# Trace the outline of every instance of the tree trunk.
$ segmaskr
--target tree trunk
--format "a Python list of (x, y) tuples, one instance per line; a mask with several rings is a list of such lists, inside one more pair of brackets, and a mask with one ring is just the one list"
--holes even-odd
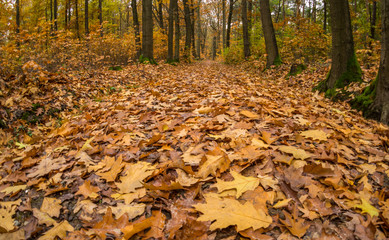
[(191, 17), (191, 38), (192, 54), (197, 60), (197, 56), (195, 44), (195, 16), (194, 12), (195, 8), (194, 4), (194, 0), (190, 0), (191, 4), (190, 3)]
[(162, 32), (165, 32), (165, 28), (163, 18), (163, 7), (162, 0), (158, 0), (158, 19), (159, 25), (161, 28)]
[(68, 28), (68, 16), (69, 4), (69, 0), (65, 0), (64, 16), (64, 29), (67, 30)]
[(376, 95), (373, 104), (373, 108), (378, 110), (380, 113), (380, 121), (388, 125), (389, 125), (389, 0), (381, 0), (382, 14), (382, 30), (381, 51), (381, 55), (379, 71), (377, 78)]
[(233, 12), (234, 0), (229, 0), (229, 11), (227, 23), (226, 41), (226, 47), (229, 48), (230, 46), (231, 29), (231, 25)]
[(373, 39), (375, 39), (375, 31), (376, 25), (377, 9), (377, 3), (378, 2), (374, 1), (372, 7), (372, 12), (370, 22), (371, 27), (370, 28), (370, 37)]
[(226, 48), (226, 0), (222, 0), (222, 37), (223, 49)]
[(98, 5), (99, 11), (98, 9), (99, 13), (99, 18), (100, 30), (100, 34), (102, 38), (103, 34), (103, 24), (102, 9), (102, 1), (104, 0), (99, 0), (99, 7)]
[(80, 39), (80, 35), (79, 20), (78, 5), (78, 0), (75, 0), (75, 15), (76, 21), (75, 23), (76, 31), (78, 39)]
[(184, 8), (184, 15), (186, 30), (185, 45), (185, 49), (184, 54), (187, 59), (189, 58), (191, 50), (191, 39), (192, 41), (191, 34), (192, 33), (191, 26), (192, 26), (190, 16), (190, 7), (188, 1), (189, 0), (183, 0)]
[[(244, 57), (247, 58), (250, 56), (250, 42), (248, 30), (248, 25), (247, 6), (247, 0), (242, 0), (242, 17), (243, 31), (243, 35), (244, 53)], [(260, 1), (262, 2), (264, 0)]]
[(135, 56), (137, 60), (140, 56), (140, 43), (141, 45), (140, 36), (140, 28), (139, 21), (138, 17), (137, 4), (136, 0), (132, 0), (131, 4), (133, 17), (133, 22), (135, 38), (136, 56)]
[(174, 56), (174, 15), (176, 11), (177, 4), (177, 0), (170, 0), (169, 7), (168, 27), (168, 62), (174, 61), (173, 60)]
[(88, 14), (89, 15), (88, 7), (89, 3), (88, 5), (88, 0), (85, 0), (85, 34), (88, 35), (89, 33), (89, 24), (88, 22), (89, 18)]
[(316, 10), (317, 12), (316, 5), (316, 0), (313, 0), (312, 7), (312, 19), (315, 24), (316, 22), (317, 14)]
[(324, 16), (323, 25), (323, 29), (326, 34), (327, 30), (327, 0), (324, 0), (324, 8), (323, 6), (324, 10)]
[(16, 33), (19, 34), (20, 32), (20, 0), (16, 0), (15, 4), (16, 6)]
[(285, 1), (287, 0), (283, 0), (282, 2), (283, 14), (283, 21), (285, 21), (286, 17), (286, 16)]
[(53, 9), (54, 15), (54, 30), (57, 31), (58, 29), (57, 20), (58, 14), (57, 16), (57, 11), (58, 7), (57, 0), (54, 0), (54, 11)]
[(253, 19), (252, 17), (253, 15), (253, 5), (252, 0), (248, 0), (247, 4), (248, 8), (248, 15), (247, 13), (248, 19), (248, 37), (251, 42), (251, 35)]
[(143, 57), (148, 59), (152, 64), (153, 61), (153, 25), (152, 4), (152, 0), (143, 0), (142, 9), (142, 53)]
[(175, 30), (175, 44), (174, 59), (175, 61), (179, 61), (180, 51), (180, 28), (179, 13), (179, 9), (178, 4), (176, 4), (175, 13), (174, 12)]
[(267, 56), (267, 62), (266, 67), (268, 68), (273, 65), (277, 65), (281, 64), (281, 62), (279, 54), (273, 25), (271, 16), (269, 0), (261, 0), (260, 3), (260, 8), (262, 25), (265, 39), (266, 50)]
[(330, 0), (330, 11), (332, 34), (332, 63), (330, 73), (327, 79), (319, 85), (319, 89), (323, 91), (327, 91), (326, 94), (329, 98), (335, 96), (335, 88), (342, 88), (352, 82), (361, 82), (361, 70), (356, 58), (354, 50), (354, 46), (351, 23), (348, 0)]
[(200, 48), (201, 42), (201, 17), (200, 12), (201, 0), (198, 1), (197, 16), (197, 42), (196, 46), (197, 50), (197, 55), (200, 60), (201, 57), (201, 46)]

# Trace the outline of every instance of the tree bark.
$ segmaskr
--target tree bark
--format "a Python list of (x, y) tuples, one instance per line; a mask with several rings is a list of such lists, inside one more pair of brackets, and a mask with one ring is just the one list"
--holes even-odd
[(377, 3), (378, 2), (374, 1), (372, 7), (372, 12), (370, 22), (371, 27), (370, 28), (370, 37), (373, 39), (375, 39), (376, 20), (377, 14)]
[(195, 8), (194, 1), (196, 0), (190, 0), (191, 5), (190, 3), (191, 17), (191, 39), (192, 45), (191, 43), (192, 49), (192, 54), (197, 60), (197, 56), (195, 42), (195, 16), (194, 12)]
[[(247, 0), (242, 0), (242, 15), (243, 33), (243, 37), (244, 53), (244, 57), (247, 58), (250, 56), (250, 42), (248, 30), (249, 24), (248, 25), (247, 7)], [(261, 0), (262, 3), (263, 0)]]
[(100, 34), (102, 38), (103, 34), (103, 24), (102, 9), (102, 1), (104, 0), (99, 0), (99, 7), (98, 5), (99, 11), (98, 9), (99, 13), (99, 18), (100, 30)]
[(277, 44), (273, 25), (271, 16), (269, 0), (261, 0), (260, 3), (260, 8), (262, 25), (265, 39), (266, 50), (267, 56), (267, 62), (266, 67), (268, 68), (273, 65), (277, 65), (281, 64), (278, 48)]
[(373, 104), (373, 108), (378, 110), (380, 113), (380, 121), (388, 125), (389, 125), (389, 0), (381, 0), (382, 16), (382, 30), (381, 51), (381, 55), (379, 71), (377, 78), (376, 95)]
[(192, 38), (191, 35), (192, 31), (191, 29), (192, 23), (191, 25), (190, 11), (190, 7), (188, 1), (189, 0), (183, 0), (184, 8), (184, 17), (186, 29), (185, 46), (185, 50), (184, 52), (185, 58), (189, 58), (190, 57), (191, 49), (191, 42)]
[(323, 9), (324, 7), (324, 14), (323, 12), (324, 17), (323, 24), (323, 29), (326, 34), (327, 30), (327, 0), (324, 0), (324, 4)]
[(231, 29), (231, 25), (233, 12), (234, 0), (229, 0), (229, 11), (227, 23), (226, 41), (226, 47), (229, 48), (230, 46)]
[(75, 22), (76, 20), (75, 24), (77, 36), (78, 39), (80, 39), (80, 35), (79, 20), (78, 5), (78, 0), (75, 0), (75, 18), (76, 18)]
[[(348, 0), (330, 0), (330, 11), (332, 34), (332, 63), (330, 73), (328, 77), (320, 88), (325, 91), (329, 90), (333, 90), (336, 88), (342, 88), (352, 82), (357, 82), (361, 81), (361, 70), (355, 55), (350, 14)], [(335, 91), (326, 92), (328, 97), (334, 97)]]
[(175, 12), (174, 12), (175, 30), (175, 42), (174, 59), (175, 61), (179, 61), (180, 51), (180, 29), (179, 12), (179, 8), (177, 3), (176, 5)]
[(163, 17), (163, 7), (162, 0), (158, 0), (158, 21), (161, 28), (162, 32), (165, 32), (166, 29), (165, 29)]
[(88, 22), (89, 18), (88, 14), (89, 15), (88, 7), (89, 3), (88, 5), (88, 0), (85, 0), (85, 34), (88, 35), (89, 33), (89, 24)]
[(15, 4), (16, 6), (16, 33), (19, 34), (20, 32), (20, 0), (16, 0)]
[(226, 48), (226, 0), (222, 0), (222, 37), (223, 49)]
[(54, 30), (56, 31), (58, 30), (57, 17), (58, 17), (57, 13), (58, 7), (57, 0), (54, 0), (54, 11), (53, 9), (54, 15)]
[(140, 28), (139, 21), (138, 17), (137, 4), (136, 0), (132, 0), (131, 3), (133, 19), (133, 23), (134, 29), (135, 38), (136, 58), (137, 60), (140, 56), (140, 43), (141, 45), (140, 36)]
[(197, 15), (197, 42), (196, 46), (197, 50), (197, 55), (200, 60), (201, 57), (201, 26), (201, 17), (200, 12), (201, 0), (198, 0)]
[(168, 27), (168, 62), (171, 61), (173, 61), (174, 56), (174, 15), (176, 11), (177, 4), (177, 0), (170, 0), (169, 7)]
[(153, 60), (153, 25), (152, 4), (152, 0), (143, 0), (142, 9), (142, 53), (143, 57), (147, 58), (151, 63)]

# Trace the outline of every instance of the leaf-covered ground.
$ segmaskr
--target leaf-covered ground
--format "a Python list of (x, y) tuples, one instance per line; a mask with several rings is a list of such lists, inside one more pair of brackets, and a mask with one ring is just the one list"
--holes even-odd
[(0, 239), (264, 239), (386, 239), (389, 235), (388, 160), (389, 128), (363, 118), (344, 103), (334, 103), (311, 91), (312, 87), (326, 75), (327, 68), (312, 68), (298, 77), (285, 78), (287, 67), (263, 72), (209, 62), (187, 65), (131, 66), (121, 71), (109, 71), (93, 74), (49, 74), (32, 62), (24, 67), (25, 76), (1, 81), (0, 98), (4, 129), (0, 130), (1, 175), (0, 194)]

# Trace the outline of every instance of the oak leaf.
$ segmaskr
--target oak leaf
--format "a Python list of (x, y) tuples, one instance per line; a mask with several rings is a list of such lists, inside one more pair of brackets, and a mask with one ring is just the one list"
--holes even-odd
[(218, 188), (218, 192), (220, 193), (226, 190), (235, 189), (236, 189), (236, 198), (238, 198), (245, 192), (249, 190), (253, 190), (258, 186), (260, 182), (260, 178), (250, 177), (246, 177), (232, 170), (231, 174), (235, 180), (231, 181), (225, 181), (218, 179), (217, 180), (216, 187)]
[(16, 213), (16, 209), (19, 204), (20, 206), (21, 201), (20, 198), (19, 200), (10, 202), (0, 202), (0, 219), (1, 217), (0, 226), (0, 233), (9, 232), (13, 230), (14, 230), (14, 219), (11, 217)]
[(5, 193), (6, 196), (13, 193), (14, 194), (15, 194), (25, 189), (26, 189), (27, 185), (19, 185), (17, 186), (11, 186), (1, 190), (0, 192), (3, 193)]
[(260, 116), (257, 114), (253, 112), (245, 110), (243, 110), (239, 113), (242, 115), (248, 118), (254, 119), (258, 119)]
[(368, 213), (371, 217), (378, 216), (379, 216), (379, 210), (377, 209), (369, 203), (366, 199), (362, 198), (361, 199), (361, 204), (355, 204), (354, 207), (362, 210), (362, 213)]
[(327, 141), (327, 133), (321, 130), (309, 130), (301, 133), (300, 135), (306, 138), (310, 138), (314, 140), (325, 141)]
[(66, 164), (66, 159), (62, 157), (57, 158), (53, 159), (49, 156), (40, 161), (38, 165), (30, 170), (28, 176), (26, 177), (32, 178), (44, 176), (52, 171), (57, 170), (64, 166), (65, 162)]
[(122, 163), (122, 155), (120, 155), (115, 162), (114, 162), (109, 170), (104, 172), (102, 171), (97, 172), (96, 174), (100, 176), (108, 182), (114, 182), (117, 177), (117, 175), (123, 170), (121, 169), (125, 166)]
[(54, 217), (59, 217), (61, 208), (62, 208), (61, 204), (61, 200), (54, 198), (44, 198), (43, 201), (40, 211), (41, 211), (48, 214), (49, 216)]
[(294, 158), (304, 160), (312, 156), (312, 155), (306, 152), (305, 150), (296, 148), (297, 147), (289, 146), (280, 146), (278, 149), (284, 153), (293, 154)]
[(118, 192), (123, 194), (128, 193), (134, 192), (137, 188), (139, 188), (143, 187), (142, 181), (153, 173), (155, 169), (155, 166), (153, 166), (149, 163), (140, 161), (141, 162), (133, 163), (135, 164), (130, 164), (127, 166), (127, 170), (124, 176), (120, 178), (121, 182), (122, 183), (116, 183), (116, 184), (120, 191)]
[(206, 157), (206, 161), (202, 163), (197, 174), (197, 176), (203, 179), (207, 178), (210, 174), (214, 176), (215, 176), (217, 171), (219, 170), (220, 174), (228, 169), (230, 165), (230, 161), (228, 157), (225, 153), (220, 154), (222, 155), (211, 155), (207, 154)]
[(80, 186), (78, 191), (74, 194), (77, 195), (83, 195), (85, 199), (89, 197), (91, 199), (96, 199), (99, 195), (98, 196), (97, 192), (101, 191), (99, 187), (95, 186), (91, 186), (91, 184), (89, 180), (85, 180), (87, 181), (84, 181), (83, 185)]
[(203, 204), (198, 204), (194, 205), (195, 209), (203, 213), (198, 219), (198, 221), (215, 221), (211, 224), (210, 229), (211, 231), (215, 230), (219, 228), (221, 229), (233, 225), (237, 225), (237, 231), (242, 231), (247, 229), (251, 227), (255, 230), (261, 228), (265, 228), (269, 226), (272, 222), (272, 218), (266, 214), (263, 210), (255, 208), (253, 204), (249, 202), (242, 204), (237, 200), (229, 199), (228, 198), (224, 199), (219, 198), (216, 194), (208, 194), (204, 196), (207, 203)]
[(62, 239), (66, 237), (67, 232), (73, 232), (74, 230), (74, 229), (66, 220), (58, 224), (46, 232), (45, 232), (43, 236), (38, 239), (39, 240), (50, 240), (55, 239), (58, 237)]
[(39, 224), (45, 224), (46, 226), (50, 226), (55, 225), (58, 223), (53, 219), (46, 213), (39, 210), (35, 208), (32, 208), (34, 217), (38, 219)]
[(283, 212), (285, 216), (285, 220), (279, 219), (281, 223), (283, 223), (289, 230), (292, 234), (300, 238), (304, 236), (306, 232), (309, 227), (309, 225), (305, 223), (304, 219), (299, 218), (298, 215), (298, 211), (296, 207), (295, 208), (292, 215), (284, 210)]

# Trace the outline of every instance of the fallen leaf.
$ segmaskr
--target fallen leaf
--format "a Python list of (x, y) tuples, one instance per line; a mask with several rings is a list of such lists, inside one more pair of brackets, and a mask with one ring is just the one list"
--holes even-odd
[(74, 230), (74, 229), (66, 220), (58, 224), (43, 234), (44, 235), (37, 240), (52, 240), (57, 238), (58, 237), (62, 239), (65, 238), (67, 233), (69, 232), (73, 232)]
[(45, 224), (46, 226), (50, 226), (55, 225), (58, 223), (53, 219), (46, 213), (39, 210), (35, 208), (33, 208), (33, 214), (38, 220), (39, 224)]
[(87, 181), (84, 181), (83, 185), (80, 186), (78, 191), (74, 194), (77, 195), (83, 195), (85, 199), (87, 198), (94, 199), (95, 199), (100, 195), (96, 193), (100, 191), (100, 188), (96, 186), (91, 186), (91, 184), (89, 180), (85, 180)]
[(242, 204), (238, 200), (228, 199), (229, 198), (223, 199), (219, 198), (216, 194), (208, 194), (204, 196), (207, 203), (203, 204), (198, 204), (194, 205), (195, 209), (203, 213), (198, 219), (198, 221), (215, 221), (210, 225), (210, 230), (213, 231), (219, 228), (220, 229), (233, 225), (237, 225), (237, 231), (242, 231), (251, 227), (255, 230), (261, 228), (265, 228), (269, 226), (272, 222), (272, 218), (263, 211), (259, 209), (255, 208), (253, 204), (249, 202)]
[(206, 157), (206, 161), (200, 165), (197, 176), (203, 179), (204, 179), (210, 175), (216, 176), (216, 172), (219, 170), (220, 174), (228, 169), (230, 165), (230, 161), (228, 157), (225, 153), (222, 153), (222, 155), (211, 155), (207, 154)]
[(43, 199), (43, 202), (41, 207), (40, 210), (41, 211), (48, 214), (49, 216), (54, 217), (59, 217), (61, 208), (62, 208), (60, 200), (55, 198), (47, 198), (47, 197)]
[(277, 148), (279, 149), (279, 150), (285, 153), (293, 154), (294, 158), (304, 160), (312, 156), (312, 155), (301, 149), (295, 148), (297, 147), (289, 146), (281, 146)]
[(249, 118), (254, 119), (259, 119), (260, 116), (257, 114), (253, 112), (245, 110), (243, 110), (239, 113), (242, 115)]
[(142, 181), (147, 177), (151, 175), (155, 169), (155, 166), (153, 166), (149, 163), (140, 161), (136, 163), (127, 165), (126, 169), (127, 169), (124, 176), (120, 178), (121, 183), (116, 183), (116, 184), (120, 191), (118, 192), (123, 193), (129, 193), (133, 192), (138, 188), (144, 187), (143, 186)]
[(232, 171), (231, 174), (235, 180), (231, 181), (225, 181), (218, 179), (217, 178), (217, 183), (214, 185), (218, 188), (218, 192), (220, 193), (226, 190), (235, 189), (236, 189), (236, 198), (238, 198), (245, 192), (249, 190), (253, 190), (258, 186), (260, 182), (260, 178), (250, 177), (246, 177), (236, 172)]
[(310, 138), (314, 140), (325, 141), (327, 141), (328, 140), (327, 135), (324, 131), (320, 130), (309, 130), (301, 133), (300, 135), (306, 138)]

